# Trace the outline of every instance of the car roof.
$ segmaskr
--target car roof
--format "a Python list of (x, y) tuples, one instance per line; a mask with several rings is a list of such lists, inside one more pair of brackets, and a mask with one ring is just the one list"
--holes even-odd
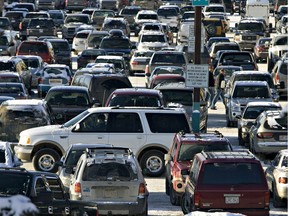
[(87, 87), (79, 86), (54, 86), (50, 88), (49, 91), (83, 91), (88, 92), (88, 91)]
[(268, 86), (268, 83), (265, 81), (252, 81), (248, 80), (250, 81), (237, 81), (233, 84), (236, 86), (236, 85), (241, 86)]
[(8, 100), (2, 103), (3, 106), (4, 104), (9, 106), (12, 105), (24, 105), (33, 106), (42, 105), (43, 103), (43, 101), (39, 99), (17, 99), (13, 100)]
[(185, 82), (166, 83), (166, 82), (164, 83), (159, 83), (155, 88), (155, 89), (159, 89), (160, 91), (163, 90), (171, 90), (169, 89), (173, 90), (173, 89), (178, 91), (179, 90), (183, 90), (187, 91), (188, 90), (192, 92), (193, 92), (193, 88), (189, 87), (186, 86)]
[(120, 88), (122, 89), (117, 89), (111, 94), (133, 94), (150, 95), (159, 95), (160, 91), (155, 89), (138, 88)]
[(271, 74), (269, 72), (265, 71), (235, 71), (233, 74), (234, 76), (253, 75), (253, 74), (258, 75), (266, 75), (271, 76)]
[(246, 106), (247, 107), (257, 106), (256, 107), (262, 106), (266, 106), (277, 107), (281, 107), (281, 104), (277, 102), (270, 102), (266, 101), (268, 102), (264, 101), (259, 101), (255, 102), (248, 102)]

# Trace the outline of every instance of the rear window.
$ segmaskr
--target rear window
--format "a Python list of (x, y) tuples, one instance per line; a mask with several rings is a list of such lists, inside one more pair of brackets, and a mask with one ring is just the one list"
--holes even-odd
[(263, 176), (263, 172), (262, 167), (255, 163), (209, 163), (202, 165), (204, 166), (202, 172), (202, 177), (199, 176), (199, 180), (201, 183), (201, 185), (245, 185), (249, 184), (258, 185), (264, 183)]
[(128, 9), (126, 8), (125, 10), (125, 8), (121, 11), (120, 15), (137, 15), (137, 13), (141, 10), (136, 8), (134, 9), (130, 8), (132, 9)]
[(48, 46), (44, 43), (23, 43), (21, 45), (20, 44), (19, 53), (28, 54), (41, 53), (45, 53), (45, 54), (49, 52), (48, 50)]
[(176, 133), (180, 131), (183, 131), (189, 134), (190, 130), (186, 116), (183, 114), (162, 113), (161, 113), (145, 113), (151, 132), (154, 133)]
[(88, 37), (89, 33), (77, 33), (75, 37), (77, 38), (86, 39)]
[(267, 87), (263, 86), (237, 86), (234, 90), (233, 94), (233, 98), (248, 98), (246, 97), (255, 98), (268, 98), (270, 97), (269, 90)]
[(174, 8), (165, 8), (161, 9), (161, 8), (157, 10), (157, 12), (158, 16), (162, 16), (166, 17), (177, 16), (178, 14), (177, 15), (177, 10)]
[(138, 17), (138, 19), (146, 19), (157, 20), (158, 18), (159, 17), (155, 14), (139, 14)]
[(263, 111), (270, 110), (279, 110), (282, 108), (280, 107), (264, 106), (258, 106), (260, 107), (254, 106), (250, 106), (252, 107), (248, 107), (245, 112), (243, 116), (244, 119), (256, 119)]
[(277, 117), (279, 118), (275, 117), (277, 118), (269, 118), (264, 124), (264, 128), (269, 130), (282, 131), (286, 133), (287, 131), (287, 117), (281, 117), (283, 118)]
[(67, 23), (78, 22), (88, 24), (89, 22), (89, 16), (68, 16), (67, 18), (66, 16), (65, 23)]
[(146, 34), (142, 36), (142, 38), (141, 42), (160, 42), (164, 43), (166, 42), (165, 38), (166, 39), (165, 35), (160, 35), (162, 34), (156, 35), (149, 35), (147, 34), (146, 36)]
[(189, 90), (190, 91), (176, 90), (178, 89), (168, 90), (163, 89), (161, 91), (163, 95), (164, 100), (166, 104), (172, 103), (181, 104), (185, 106), (192, 106), (193, 102), (192, 95), (193, 97), (193, 92)]
[(136, 95), (132, 94), (134, 95), (114, 95), (111, 100), (109, 106), (131, 106), (150, 107), (159, 107), (161, 106), (161, 102), (159, 98), (157, 96), (141, 95)]
[(50, 41), (53, 47), (54, 51), (59, 51), (57, 50), (66, 51), (70, 51), (70, 47), (68, 42), (59, 42), (55, 41), (54, 43), (54, 41)]
[(245, 62), (248, 63), (253, 62), (252, 57), (248, 54), (238, 53), (240, 54), (228, 54), (223, 56), (223, 53), (222, 55), (223, 57), (222, 62), (225, 63), (241, 62)]
[[(246, 75), (242, 74), (239, 76), (235, 76), (234, 82), (237, 81), (266, 81), (268, 83), (269, 87), (273, 87), (274, 86), (272, 77), (268, 75), (255, 75), (257, 74), (251, 75)], [(287, 67), (286, 70), (287, 72)]]
[(29, 27), (32, 28), (30, 27), (35, 28), (53, 28), (55, 26), (53, 21), (51, 20), (44, 20), (32, 19), (29, 23)]
[(103, 39), (100, 45), (100, 48), (107, 49), (128, 49), (132, 48), (130, 47), (130, 43), (129, 39), (125, 39), (121, 38), (123, 39), (117, 38), (119, 39), (111, 38), (105, 38), (107, 39)]
[(154, 56), (152, 58), (152, 63), (166, 63), (171, 64), (175, 63), (180, 64), (186, 64), (185, 58), (183, 54), (174, 54), (164, 53), (162, 54), (154, 54)]

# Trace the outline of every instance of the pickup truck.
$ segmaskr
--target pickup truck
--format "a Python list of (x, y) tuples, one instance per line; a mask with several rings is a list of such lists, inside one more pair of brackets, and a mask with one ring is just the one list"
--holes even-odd
[(32, 36), (36, 37), (45, 36), (57, 36), (57, 32), (56, 27), (52, 18), (32, 18), (29, 22), (28, 26), (27, 27), (27, 38)]
[(69, 199), (69, 195), (64, 190), (62, 182), (57, 174), (45, 172), (29, 171), (23, 168), (0, 168), (0, 175), (4, 178), (0, 178), (0, 197), (4, 196), (8, 197), (16, 195), (23, 195), (29, 198), (33, 204), (37, 207), (40, 215), (85, 215), (94, 216), (98, 215), (98, 211), (97, 206), (95, 203), (84, 201), (75, 201)]

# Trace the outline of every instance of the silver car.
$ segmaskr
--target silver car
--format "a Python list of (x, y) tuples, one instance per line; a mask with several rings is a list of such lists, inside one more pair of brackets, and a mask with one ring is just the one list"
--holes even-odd
[(283, 149), (285, 150), (280, 150), (277, 154), (274, 159), (270, 164), (265, 171), (265, 173), (269, 189), (272, 193), (272, 201), (275, 208), (284, 206), (287, 201), (288, 193), (288, 186), (287, 182), (288, 176), (288, 149)]
[(258, 101), (259, 102), (261, 101), (272, 102), (272, 97), (269, 86), (268, 86), (267, 82), (261, 81), (236, 81), (230, 92), (227, 93), (223, 96), (225, 96), (226, 104), (226, 123), (228, 127), (235, 126), (237, 125), (238, 118), (237, 120), (236, 116), (242, 115), (242, 113), (248, 102)]
[(76, 167), (75, 175), (73, 175), (70, 186), (70, 196), (72, 200), (78, 200), (91, 201), (97, 203), (98, 210), (101, 215), (147, 215), (148, 211), (148, 195), (149, 195), (142, 172), (137, 160), (129, 148), (113, 147), (111, 148), (106, 148), (98, 149), (95, 151), (89, 151), (82, 155), (79, 160)]
[(276, 153), (281, 150), (288, 148), (287, 129), (287, 107), (279, 111), (265, 111), (259, 115), (255, 122), (251, 127), (249, 131), (249, 139), (250, 137), (249, 146), (250, 150), (254, 153), (263, 154), (271, 154)]
[(243, 146), (244, 145), (249, 142), (249, 130), (252, 124), (255, 120), (263, 111), (270, 110), (280, 110), (282, 109), (281, 105), (277, 102), (249, 102), (244, 110), (242, 115), (240, 116), (235, 116), (239, 119), (238, 124), (238, 135), (239, 145)]

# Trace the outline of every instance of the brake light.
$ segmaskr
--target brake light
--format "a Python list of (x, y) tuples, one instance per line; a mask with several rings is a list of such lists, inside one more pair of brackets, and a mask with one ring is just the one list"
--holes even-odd
[(258, 50), (256, 51), (264, 51), (265, 49), (266, 48), (262, 46), (258, 46), (256, 49)]
[(195, 207), (199, 207), (200, 203), (200, 193), (199, 192), (195, 192), (194, 195), (194, 203)]
[(134, 62), (134, 61), (130, 64), (134, 65), (138, 65), (138, 62)]
[(276, 82), (279, 83), (280, 82), (280, 78), (278, 72), (275, 77)]
[(288, 179), (285, 177), (279, 177), (278, 182), (283, 184), (287, 184), (288, 183)]
[(81, 193), (81, 183), (77, 182), (76, 181), (74, 188), (74, 192), (77, 193)]
[(38, 78), (38, 84), (42, 83), (43, 81), (43, 79), (42, 78)]
[(265, 132), (261, 133), (257, 133), (257, 137), (260, 138), (265, 139), (272, 138), (273, 137), (273, 133)]
[(22, 22), (20, 22), (19, 25), (19, 30), (22, 30)]
[(266, 207), (269, 207), (270, 203), (270, 192), (268, 191), (269, 192), (265, 192), (264, 201)]
[(144, 183), (140, 183), (139, 186), (138, 195), (140, 196), (144, 196), (146, 191), (146, 187)]

